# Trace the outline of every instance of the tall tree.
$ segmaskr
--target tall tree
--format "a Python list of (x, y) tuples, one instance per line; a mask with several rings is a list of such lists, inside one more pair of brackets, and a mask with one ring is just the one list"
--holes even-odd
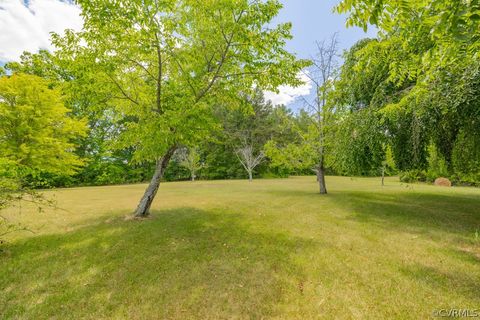
[(334, 105), (328, 103), (329, 96), (333, 89), (333, 84), (337, 75), (338, 63), (338, 43), (337, 34), (335, 34), (327, 41), (317, 42), (317, 50), (316, 54), (312, 59), (312, 66), (309, 71), (305, 73), (312, 83), (315, 94), (313, 102), (305, 100), (307, 109), (311, 114), (311, 118), (314, 124), (310, 128), (311, 133), (316, 139), (315, 148), (317, 152), (315, 168), (320, 194), (326, 194), (327, 190), (325, 180), (325, 156), (327, 145), (327, 134), (328, 126), (331, 125), (333, 119)]
[(113, 95), (110, 101), (117, 121), (122, 121), (124, 127), (117, 146), (134, 148), (134, 160), (139, 162), (156, 161), (156, 170), (135, 212), (135, 216), (146, 216), (159, 187), (161, 178), (172, 156), (179, 145), (193, 145), (202, 140), (213, 125), (212, 107), (215, 103), (235, 100), (239, 90), (248, 91), (255, 84), (261, 88), (274, 90), (282, 83), (299, 84), (296, 75), (305, 64), (283, 49), (286, 39), (290, 38), (290, 24), (282, 24), (272, 27), (270, 23), (282, 6), (275, 0), (262, 1), (232, 0), (211, 1), (207, 0), (129, 0), (120, 2), (112, 0), (79, 0), (85, 22), (83, 31), (78, 33), (68, 32), (64, 38), (56, 36), (54, 42), (64, 56), (73, 57), (75, 61), (81, 61), (84, 67), (95, 71), (97, 85), (110, 89)]
[[(331, 129), (335, 120), (335, 107), (330, 96), (333, 91), (338, 69), (338, 44), (337, 35), (335, 34), (327, 41), (317, 42), (317, 51), (315, 55), (311, 60), (312, 64), (310, 68), (304, 72), (312, 84), (314, 93), (312, 99), (307, 98), (303, 98), (304, 107), (297, 118), (295, 126), (299, 139), (294, 143), (284, 146), (275, 146), (275, 142), (272, 141), (267, 147), (270, 157), (274, 158), (276, 163), (290, 163), (290, 167), (304, 168), (309, 167), (315, 171), (319, 187), (320, 194), (327, 194), (325, 178), (326, 160), (330, 143)], [(274, 148), (281, 148), (282, 152), (277, 152)], [(299, 156), (299, 160), (294, 158)]]
[[(340, 115), (335, 127), (335, 134), (333, 150), (335, 159), (334, 168), (339, 173), (347, 175), (376, 175), (381, 167), (385, 157), (388, 143), (387, 135), (391, 137), (392, 133), (386, 128), (386, 123), (381, 121), (382, 116), (379, 111), (387, 102), (385, 97), (397, 90), (394, 86), (388, 83), (388, 58), (391, 48), (379, 45), (378, 41), (374, 39), (365, 39), (359, 41), (344, 54), (344, 62), (340, 69), (339, 76), (334, 85), (335, 89), (333, 96), (335, 104), (340, 111)], [(366, 56), (371, 56), (371, 64), (364, 66)], [(405, 153), (405, 157), (410, 157), (410, 153)]]

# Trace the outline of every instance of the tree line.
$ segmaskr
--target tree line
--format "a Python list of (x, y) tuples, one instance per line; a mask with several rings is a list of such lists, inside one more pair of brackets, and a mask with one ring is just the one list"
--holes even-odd
[[(278, 1), (221, 0), (217, 1), (166, 0), (88, 1), (79, 0), (85, 25), (81, 32), (66, 31), (64, 36), (52, 34), (55, 52), (24, 53), (19, 61), (8, 63), (0, 73), (0, 172), (3, 195), (29, 188), (127, 183), (150, 181), (135, 213), (138, 217), (147, 215), (161, 180), (212, 179), (267, 177), (283, 177), (293, 174), (316, 174), (320, 193), (327, 194), (325, 174), (380, 176), (398, 174), (405, 181), (432, 180), (440, 176), (449, 177), (456, 183), (475, 185), (480, 183), (480, 133), (478, 32), (479, 8), (475, 0), (466, 2), (430, 0), (411, 2), (397, 0), (341, 1), (335, 10), (349, 14), (348, 24), (367, 28), (373, 24), (379, 31), (377, 38), (361, 40), (344, 53), (339, 53), (337, 35), (319, 43), (310, 60), (299, 60), (285, 49), (285, 43), (291, 36), (289, 23), (270, 25), (282, 6)], [(313, 86), (313, 95), (302, 98), (302, 108), (296, 113), (283, 106), (274, 106), (262, 96), (265, 90), (276, 91), (279, 85), (300, 85), (299, 73), (304, 73)]]

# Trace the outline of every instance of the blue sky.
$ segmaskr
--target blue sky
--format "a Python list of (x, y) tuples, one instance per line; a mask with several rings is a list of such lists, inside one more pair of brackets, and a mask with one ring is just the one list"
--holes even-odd
[(345, 28), (346, 16), (337, 14), (332, 12), (333, 8), (341, 0), (281, 0), (284, 6), (279, 16), (277, 17), (276, 21), (289, 21), (293, 23), (292, 31), (294, 38), (287, 44), (290, 50), (297, 53), (300, 58), (309, 58), (315, 51), (315, 41), (320, 41), (330, 37), (333, 33), (338, 32), (340, 49), (347, 49), (352, 46), (355, 42), (363, 38), (375, 36), (375, 30), (370, 30), (366, 33), (360, 28)]
[[(340, 0), (279, 0), (283, 3), (284, 7), (276, 18), (274, 22), (292, 22), (292, 29), (293, 39), (287, 43), (289, 51), (296, 53), (299, 58), (310, 58), (315, 55), (316, 49), (315, 42), (324, 40), (330, 38), (334, 33), (338, 33), (339, 47), (340, 53), (349, 48), (359, 40), (368, 37), (374, 37), (376, 33), (375, 29), (370, 30), (366, 33), (361, 29), (356, 27), (346, 28), (345, 24), (347, 16), (333, 13), (333, 9)], [(304, 85), (294, 88), (287, 86), (280, 87), (279, 93), (265, 92), (265, 96), (267, 100), (271, 100), (275, 105), (282, 104), (286, 105), (296, 112), (303, 106), (302, 96), (309, 101), (313, 100), (312, 88), (310, 83), (305, 75), (300, 75), (302, 79), (306, 81)]]
[[(7, 61), (17, 60), (23, 51), (35, 52), (41, 48), (51, 49), (49, 32), (53, 31), (60, 33), (67, 28), (79, 30), (83, 24), (80, 15), (80, 9), (69, 1), (53, 0), (30, 0), (26, 2), (22, 0), (0, 0), (0, 65)], [(329, 37), (334, 33), (338, 32), (340, 49), (347, 49), (357, 41), (368, 36), (372, 37), (376, 34), (372, 29), (366, 34), (360, 28), (345, 28), (346, 17), (332, 12), (333, 8), (340, 0), (280, 0), (284, 6), (279, 15), (274, 22), (283, 22), (290, 21), (293, 25), (292, 31), (294, 38), (288, 42), (288, 48), (291, 52), (295, 52), (299, 58), (310, 58), (315, 52), (315, 41), (320, 41)], [(310, 86), (307, 82), (304, 86), (293, 88), (286, 86), (281, 87), (279, 95), (271, 93), (266, 97), (276, 104), (292, 104), (298, 96), (309, 95)]]

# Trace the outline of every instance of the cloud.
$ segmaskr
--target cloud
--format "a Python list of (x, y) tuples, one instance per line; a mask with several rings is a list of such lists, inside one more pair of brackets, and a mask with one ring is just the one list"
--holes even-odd
[(81, 11), (79, 7), (70, 3), (58, 0), (31, 0), (25, 3), (23, 0), (0, 0), (0, 61), (8, 61), (17, 60), (24, 51), (36, 52), (40, 49), (45, 49), (52, 50), (53, 48), (50, 42), (50, 32), (54, 32), (62, 34), (65, 29), (69, 29), (80, 30), (83, 25), (83, 21), (80, 15)]
[(273, 105), (287, 105), (294, 101), (297, 97), (309, 95), (311, 92), (312, 85), (310, 79), (303, 73), (299, 73), (298, 78), (304, 83), (299, 86), (295, 87), (285, 85), (278, 87), (279, 93), (268, 91), (264, 91), (265, 99), (271, 101)]

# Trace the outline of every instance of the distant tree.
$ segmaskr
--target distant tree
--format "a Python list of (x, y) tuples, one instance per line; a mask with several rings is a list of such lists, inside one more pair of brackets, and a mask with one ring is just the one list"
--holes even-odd
[(202, 164), (200, 154), (196, 148), (183, 148), (178, 150), (177, 149), (178, 156), (180, 159), (180, 165), (187, 169), (189, 172), (192, 183), (196, 179), (198, 171), (203, 167), (203, 162)]
[(253, 171), (263, 160), (265, 156), (263, 151), (261, 151), (255, 155), (252, 145), (246, 144), (236, 150), (237, 156), (242, 165), (248, 173), (248, 178), (250, 182), (253, 180)]
[[(198, 150), (204, 163), (202, 170), (202, 178), (209, 179), (221, 179), (244, 178), (246, 170), (239, 161), (236, 150), (244, 146), (245, 138), (252, 147), (254, 154), (259, 154), (264, 148), (266, 142), (271, 139), (284, 143), (294, 139), (294, 134), (284, 123), (293, 119), (293, 113), (282, 105), (273, 107), (271, 103), (264, 101), (260, 90), (260, 95), (254, 93), (245, 98), (242, 108), (233, 108), (219, 105), (215, 113), (221, 126), (217, 127), (207, 139), (198, 145)], [(255, 168), (253, 176), (285, 177), (294, 172), (283, 165), (273, 164), (269, 158), (264, 158), (262, 162)], [(168, 171), (168, 175), (177, 169), (173, 165)], [(177, 177), (183, 176), (182, 172), (177, 170)]]
[(250, 181), (253, 179), (253, 170), (262, 163), (264, 159), (264, 153), (263, 149), (264, 145), (275, 133), (278, 128), (273, 123), (273, 106), (269, 101), (265, 101), (263, 92), (260, 88), (256, 88), (251, 94), (242, 94), (241, 108), (234, 110), (230, 110), (226, 108), (222, 108), (220, 117), (223, 124), (223, 133), (230, 149), (231, 149), (247, 173)]

